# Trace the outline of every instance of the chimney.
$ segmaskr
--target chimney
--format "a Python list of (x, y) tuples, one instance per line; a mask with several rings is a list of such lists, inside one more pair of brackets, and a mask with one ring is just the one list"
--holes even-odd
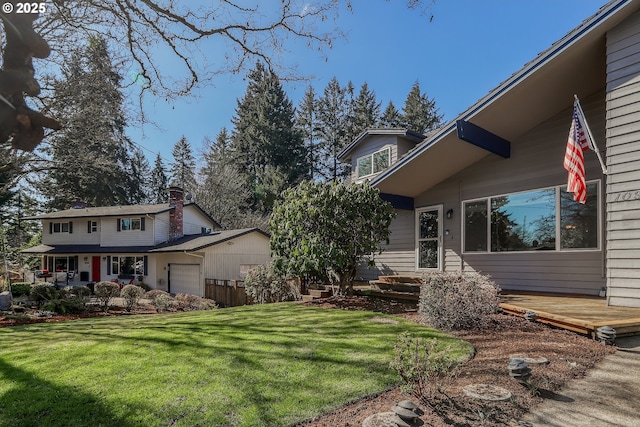
[(173, 208), (168, 215), (170, 215), (169, 240), (174, 240), (183, 237), (183, 206), (184, 202), (183, 200), (184, 192), (182, 188), (175, 186), (169, 187), (169, 206)]

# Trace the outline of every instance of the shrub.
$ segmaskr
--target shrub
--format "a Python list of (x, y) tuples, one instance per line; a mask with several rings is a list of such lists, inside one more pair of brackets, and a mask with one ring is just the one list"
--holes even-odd
[(299, 285), (294, 280), (288, 280), (284, 277), (275, 273), (273, 262), (265, 265), (260, 265), (254, 268), (249, 271), (245, 280), (245, 290), (248, 296), (256, 303), (260, 304), (302, 299)]
[(58, 291), (51, 284), (47, 283), (37, 283), (31, 287), (29, 297), (31, 300), (36, 301), (38, 305), (42, 305), (45, 301), (49, 301), (58, 298)]
[(119, 285), (116, 283), (104, 281), (95, 284), (95, 288), (94, 290), (95, 296), (99, 299), (101, 307), (105, 311), (107, 311), (110, 304), (111, 300), (119, 295), (120, 291)]
[(13, 297), (17, 297), (25, 295), (30, 295), (31, 287), (31, 283), (29, 282), (17, 282), (11, 284), (11, 288), (12, 294)]
[(214, 301), (190, 294), (184, 294), (180, 293), (176, 295), (175, 300), (174, 300), (176, 304), (178, 309), (186, 311), (207, 310), (218, 308)]
[(446, 390), (451, 384), (456, 374), (454, 369), (457, 364), (451, 357), (451, 352), (449, 348), (440, 346), (436, 339), (411, 338), (406, 331), (398, 340), (395, 346), (395, 357), (389, 366), (399, 374), (403, 381), (402, 389), (405, 393), (412, 394), (433, 411), (437, 411), (439, 406), (439, 397), (446, 396)]
[(136, 285), (143, 289), (146, 293), (147, 292), (151, 290), (151, 287), (148, 285), (144, 283), (138, 283)]
[(171, 296), (167, 293), (163, 291), (158, 291), (163, 293), (160, 293), (155, 294), (153, 298), (153, 303), (155, 307), (158, 312), (168, 310), (172, 302)]
[(125, 307), (127, 311), (131, 311), (134, 306), (137, 306), (145, 291), (139, 286), (131, 284), (132, 285), (125, 285), (121, 291), (121, 296), (125, 301)]
[(72, 314), (83, 313), (85, 306), (83, 302), (80, 298), (74, 296), (66, 298), (64, 297), (55, 299), (45, 302), (42, 306), (42, 310), (48, 311), (63, 315), (68, 314)]
[(148, 299), (153, 300), (159, 295), (165, 295), (169, 297), (171, 299), (170, 295), (166, 291), (155, 289), (148, 291), (144, 296), (144, 298)]
[(437, 328), (448, 330), (482, 328), (489, 322), (491, 314), (497, 312), (499, 307), (498, 286), (486, 276), (476, 273), (450, 272), (427, 273), (423, 278), (424, 283), (421, 287), (419, 306), (420, 321)]

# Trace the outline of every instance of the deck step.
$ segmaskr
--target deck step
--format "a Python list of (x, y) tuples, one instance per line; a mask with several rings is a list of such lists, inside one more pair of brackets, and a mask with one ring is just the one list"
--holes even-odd
[(302, 301), (305, 302), (309, 302), (319, 298), (309, 295), (302, 295)]
[(378, 281), (388, 283), (403, 283), (422, 284), (423, 282), (421, 277), (415, 276), (407, 276), (396, 275), (392, 276), (379, 276)]
[(326, 298), (330, 296), (332, 291), (315, 289), (311, 289), (308, 291), (309, 295), (318, 298)]

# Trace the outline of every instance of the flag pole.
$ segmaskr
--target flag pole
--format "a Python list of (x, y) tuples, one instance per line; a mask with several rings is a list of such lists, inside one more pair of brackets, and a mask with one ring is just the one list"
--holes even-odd
[(606, 175), (607, 173), (607, 169), (602, 158), (594, 138), (587, 122), (586, 117), (580, 103), (578, 96), (574, 93), (574, 97), (575, 101), (574, 104), (576, 105), (583, 120), (584, 125), (588, 134), (589, 134), (589, 139), (593, 145), (592, 149), (596, 154), (602, 169), (603, 174)]

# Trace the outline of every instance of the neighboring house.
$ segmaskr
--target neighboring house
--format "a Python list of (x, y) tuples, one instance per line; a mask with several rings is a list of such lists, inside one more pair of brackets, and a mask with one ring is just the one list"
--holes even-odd
[[(417, 275), (431, 271), (478, 271), (490, 275), (503, 289), (512, 290), (597, 295), (605, 289), (609, 305), (640, 307), (640, 0), (613, 0), (455, 119), (427, 138), (370, 181), (388, 200), (392, 200), (398, 215), (392, 226), (391, 241), (373, 269), (362, 268), (358, 271), (363, 278), (372, 279), (381, 274), (402, 274)], [(603, 154), (609, 172), (604, 176), (594, 152), (585, 152), (588, 197), (585, 206), (573, 201), (572, 193), (566, 193), (567, 174), (563, 163), (572, 116), (574, 93), (580, 97), (589, 126)], [(365, 154), (379, 150), (380, 142), (365, 133), (352, 149), (351, 161), (357, 157), (355, 150)]]
[(42, 244), (23, 252), (42, 255), (42, 270), (46, 270), (55, 277), (64, 272), (72, 284), (82, 284), (107, 280), (125, 283), (142, 281), (153, 288), (175, 293), (181, 292), (204, 296), (204, 278), (234, 280), (243, 279), (247, 269), (270, 261), (269, 236), (258, 229), (219, 230), (220, 226), (195, 203), (184, 203), (182, 189), (171, 186), (168, 204), (101, 207), (76, 206), (72, 209), (24, 218), (42, 221)]

